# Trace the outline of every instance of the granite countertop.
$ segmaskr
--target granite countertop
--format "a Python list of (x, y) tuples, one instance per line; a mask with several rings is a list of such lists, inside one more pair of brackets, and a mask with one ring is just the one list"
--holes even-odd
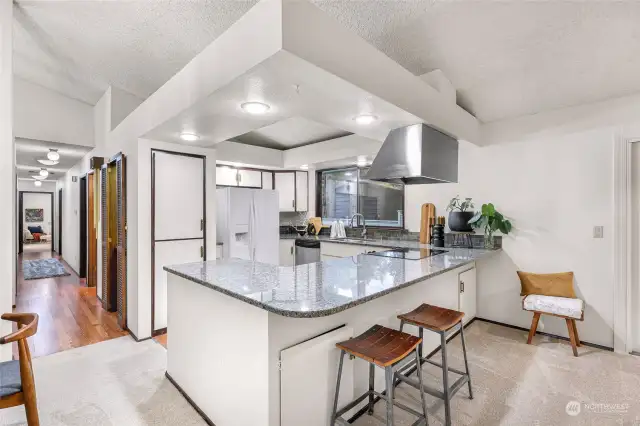
[[(340, 244), (357, 245), (378, 247), (399, 248), (409, 248), (413, 249), (426, 248), (431, 248), (432, 246), (420, 243), (419, 241), (409, 240), (379, 239), (375, 239), (371, 238), (369, 239), (349, 238), (333, 239), (326, 235), (320, 236), (301, 236), (303, 237), (287, 234), (285, 235), (280, 235), (280, 239), (317, 240), (323, 242), (328, 242)], [(445, 248), (446, 250), (450, 250), (450, 248)]]
[[(283, 316), (303, 318), (328, 316), (377, 298), (410, 285), (444, 273), (496, 252), (491, 250), (456, 248), (445, 248), (446, 253), (418, 260), (408, 260), (368, 255), (339, 258), (303, 265), (284, 267), (238, 259), (223, 259), (163, 267), (166, 271), (266, 310)], [(413, 244), (413, 248), (420, 246), (418, 242), (404, 241), (389, 241), (389, 247), (399, 247), (405, 244)], [(369, 245), (380, 247), (380, 240), (373, 240)], [(425, 249), (431, 246), (421, 245)]]

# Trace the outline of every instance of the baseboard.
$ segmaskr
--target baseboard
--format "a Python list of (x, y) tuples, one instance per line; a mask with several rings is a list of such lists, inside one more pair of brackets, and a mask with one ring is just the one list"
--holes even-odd
[(169, 374), (168, 372), (165, 372), (165, 375), (170, 382), (174, 385), (179, 392), (185, 399), (195, 410), (203, 419), (209, 426), (216, 426), (201, 409), (197, 405), (184, 391), (177, 383)]
[[(366, 405), (358, 411), (347, 421), (350, 425), (353, 423), (368, 411), (368, 405)], [(424, 357), (428, 359), (432, 358), (435, 354), (439, 352), (441, 348), (441, 345), (438, 345), (434, 350)], [(417, 370), (417, 365), (407, 370), (405, 374), (408, 376), (412, 374)], [(447, 343), (448, 342), (459, 334), (461, 330), (458, 330), (450, 335), (447, 339)], [(475, 322), (477, 318), (473, 317), (467, 324), (463, 325), (465, 329)], [(374, 406), (381, 399), (378, 395), (374, 399)], [(394, 387), (398, 385), (400, 381), (395, 381)], [(381, 393), (386, 396), (386, 390)]]
[(126, 330), (133, 339), (137, 342), (139, 342), (151, 339), (153, 337), (150, 337), (139, 339), (131, 330), (127, 328)]
[[(482, 318), (476, 318), (477, 320), (518, 330), (529, 332), (530, 329), (500, 322), (486, 319)], [(615, 350), (613, 348), (593, 343), (588, 342), (583, 340), (579, 340), (581, 345), (587, 346), (599, 349), (613, 352)], [(570, 342), (570, 338), (549, 333), (537, 331), (536, 334)]]
[(152, 332), (152, 337), (155, 337), (166, 334), (167, 332), (167, 327), (160, 329)]

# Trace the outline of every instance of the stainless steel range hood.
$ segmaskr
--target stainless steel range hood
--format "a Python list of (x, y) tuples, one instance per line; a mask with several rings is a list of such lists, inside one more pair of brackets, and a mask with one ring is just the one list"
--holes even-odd
[(387, 137), (372, 164), (366, 176), (366, 179), (397, 183), (412, 184), (425, 184), (458, 182), (458, 141), (443, 133), (424, 124), (417, 124), (392, 130)]

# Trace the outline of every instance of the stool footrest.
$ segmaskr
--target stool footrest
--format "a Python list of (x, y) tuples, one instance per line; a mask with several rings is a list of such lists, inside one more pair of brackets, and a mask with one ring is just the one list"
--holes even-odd
[[(465, 375), (459, 377), (449, 389), (449, 398), (453, 397), (462, 386), (469, 381), (469, 376)], [(423, 385), (423, 391), (433, 396), (441, 399), (445, 399), (444, 392), (426, 385)], [(396, 379), (406, 383), (414, 388), (419, 389), (419, 385), (418, 381), (410, 378), (404, 375), (396, 373)]]
[[(337, 411), (336, 416), (333, 420), (334, 423), (338, 423), (342, 425), (349, 425), (345, 420), (341, 418), (342, 415), (353, 408), (364, 400), (371, 395), (374, 395), (388, 402), (388, 398), (386, 393), (381, 393), (373, 390), (369, 390), (359, 397), (341, 409)], [(403, 404), (396, 401), (397, 400), (391, 400), (392, 404), (397, 407), (413, 415), (418, 417), (418, 420), (410, 426), (416, 426), (420, 425), (425, 422), (425, 418), (423, 414)]]
[[(415, 367), (416, 363), (416, 360), (412, 360), (407, 363), (398, 369), (396, 373), (399, 373), (403, 371), (408, 369), (408, 367)], [(425, 358), (421, 358), (421, 364), (428, 363), (442, 369), (443, 368), (442, 364), (432, 360)], [(466, 375), (466, 373), (460, 370), (448, 366), (448, 371), (452, 372), (459, 375)]]

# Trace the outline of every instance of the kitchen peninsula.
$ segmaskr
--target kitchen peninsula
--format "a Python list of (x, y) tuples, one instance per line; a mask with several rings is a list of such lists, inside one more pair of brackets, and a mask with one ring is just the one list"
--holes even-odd
[[(323, 261), (289, 268), (237, 259), (219, 260), (164, 267), (168, 274), (168, 319), (171, 335), (168, 347), (167, 374), (213, 424), (228, 426), (311, 426), (328, 424), (337, 373), (338, 357), (335, 343), (359, 334), (375, 324), (398, 328), (396, 316), (424, 302), (467, 312), (466, 323), (475, 315), (475, 261), (493, 252), (475, 249), (445, 248), (445, 253), (432, 251), (430, 246), (404, 242), (404, 246), (413, 244), (419, 260), (378, 255), (401, 243), (387, 242), (334, 241), (323, 241)], [(339, 405), (344, 405), (367, 389), (368, 371), (366, 363), (348, 362), (344, 365)], [(425, 354), (439, 346), (438, 336), (425, 335)], [(384, 390), (384, 375), (378, 372), (376, 376), (376, 389)], [(337, 246), (346, 257), (325, 255)], [(352, 254), (354, 249), (363, 252), (379, 251), (377, 254)], [(418, 333), (408, 326), (405, 331)]]

